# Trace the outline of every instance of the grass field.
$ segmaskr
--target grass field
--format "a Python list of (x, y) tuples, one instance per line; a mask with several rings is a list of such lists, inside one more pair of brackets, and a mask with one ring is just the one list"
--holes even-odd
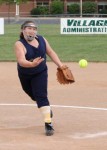
[[(92, 62), (107, 62), (107, 35), (61, 35), (60, 32), (60, 25), (40, 25), (38, 29), (38, 34), (40, 34), (44, 36), (49, 42), (53, 49), (55, 50), (62, 61), (66, 61), (77, 62), (81, 59), (84, 58)], [(0, 35), (0, 61), (14, 61), (16, 60), (14, 52), (14, 42), (18, 40), (20, 32), (20, 25), (19, 25), (13, 24), (15, 25), (5, 25), (5, 33), (4, 35)], [(49, 58), (48, 59), (49, 61)]]

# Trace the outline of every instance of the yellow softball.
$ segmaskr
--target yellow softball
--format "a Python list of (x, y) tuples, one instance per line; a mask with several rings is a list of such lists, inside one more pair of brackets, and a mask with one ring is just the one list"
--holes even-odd
[(83, 59), (82, 58), (79, 62), (79, 66), (82, 68), (86, 68), (88, 64), (87, 60)]

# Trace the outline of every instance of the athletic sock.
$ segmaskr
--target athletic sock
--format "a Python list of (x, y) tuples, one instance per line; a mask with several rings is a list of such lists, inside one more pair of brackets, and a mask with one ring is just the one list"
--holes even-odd
[(44, 122), (47, 123), (51, 123), (51, 115), (50, 114), (51, 110), (50, 106), (44, 106), (40, 108), (41, 113), (43, 114)]

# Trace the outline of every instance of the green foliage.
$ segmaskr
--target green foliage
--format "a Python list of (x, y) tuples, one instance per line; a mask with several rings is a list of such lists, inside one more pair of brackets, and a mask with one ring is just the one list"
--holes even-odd
[(49, 10), (47, 6), (39, 6), (41, 7), (34, 8), (32, 9), (30, 13), (31, 13), (31, 16), (38, 15), (47, 15), (49, 12)]
[(97, 4), (95, 2), (87, 1), (85, 2), (83, 2), (83, 8), (82, 9), (84, 14), (87, 13), (96, 13), (97, 11)]
[(30, 12), (31, 16), (38, 15), (40, 15), (41, 11), (40, 13), (40, 8), (38, 6), (37, 8), (33, 8)]
[(73, 4), (71, 4), (68, 9), (68, 12), (71, 14), (79, 14), (80, 12), (80, 8), (79, 4), (75, 3)]
[(14, 3), (14, 0), (0, 0), (0, 4), (7, 3), (5, 4), (10, 4)]
[(49, 14), (49, 10), (47, 6), (40, 6), (40, 10), (42, 15), (45, 15)]
[(12, 4), (16, 2), (18, 4), (23, 3), (28, 1), (30, 0), (0, 0), (0, 4), (6, 3), (7, 4)]
[(52, 1), (50, 9), (50, 13), (53, 14), (62, 14), (63, 12), (63, 3), (59, 0), (55, 0), (53, 1)]

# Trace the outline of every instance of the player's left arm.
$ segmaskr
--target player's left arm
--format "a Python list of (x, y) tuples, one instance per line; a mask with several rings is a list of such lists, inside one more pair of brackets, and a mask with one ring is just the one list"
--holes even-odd
[(54, 63), (59, 67), (63, 66), (63, 65), (58, 56), (55, 52), (51, 47), (47, 40), (45, 38), (46, 46), (46, 51), (47, 55), (51, 58)]

